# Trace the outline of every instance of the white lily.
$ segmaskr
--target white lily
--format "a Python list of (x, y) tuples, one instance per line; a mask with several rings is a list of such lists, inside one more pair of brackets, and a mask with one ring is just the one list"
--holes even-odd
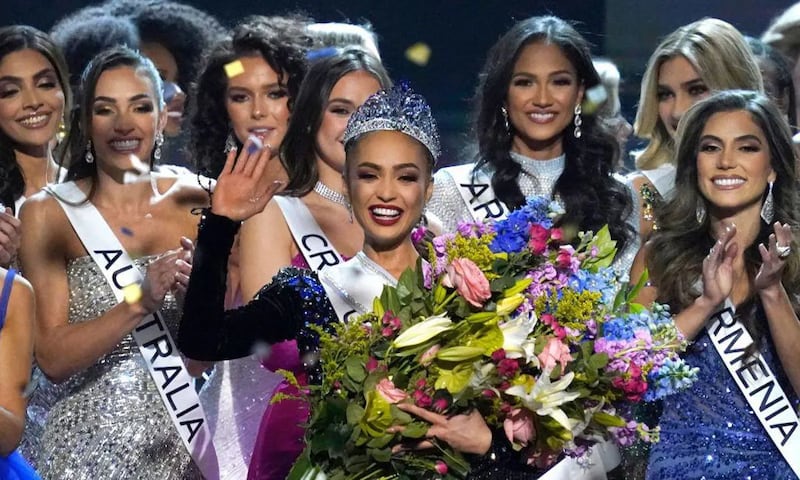
[(434, 316), (430, 317), (412, 326), (402, 333), (393, 341), (392, 346), (395, 348), (404, 348), (419, 345), (433, 338), (437, 335), (452, 328), (453, 322), (444, 314)]
[(559, 407), (565, 403), (572, 401), (579, 397), (580, 393), (565, 391), (574, 378), (574, 373), (570, 372), (555, 382), (551, 382), (548, 374), (543, 373), (528, 392), (528, 384), (515, 385), (507, 389), (506, 393), (520, 398), (524, 406), (542, 416), (550, 416), (571, 433), (577, 421), (570, 419)]
[(520, 315), (499, 325), (503, 335), (503, 348), (508, 358), (519, 358), (526, 357), (526, 363), (531, 363), (531, 358), (536, 359), (533, 353), (533, 342), (527, 338), (533, 330), (538, 320), (534, 312), (529, 312)]

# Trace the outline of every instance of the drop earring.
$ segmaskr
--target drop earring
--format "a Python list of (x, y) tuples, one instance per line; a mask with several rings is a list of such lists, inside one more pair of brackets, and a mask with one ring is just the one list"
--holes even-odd
[(574, 129), (573, 133), (575, 138), (577, 139), (581, 138), (582, 134), (581, 128), (582, 122), (581, 114), (583, 110), (580, 103), (575, 106), (574, 113)]
[(768, 185), (768, 192), (765, 199), (761, 210), (760, 215), (763, 221), (768, 225), (772, 223), (774, 216), (773, 186), (774, 182), (770, 181)]
[(157, 162), (161, 160), (162, 152), (162, 146), (164, 142), (164, 138), (163, 133), (159, 132), (156, 136), (155, 141), (155, 147), (153, 155), (154, 160)]
[(87, 142), (87, 146), (85, 154), (85, 159), (86, 163), (90, 164), (94, 163), (95, 158), (94, 160), (93, 150), (92, 152), (93, 147), (91, 139)]
[(701, 199), (697, 204), (696, 209), (696, 219), (698, 224), (702, 225), (704, 222), (706, 218), (706, 209), (704, 204)]
[(503, 106), (502, 105), (500, 109), (506, 133), (510, 135), (511, 132), (507, 108)]
[(224, 149), (224, 153), (226, 154), (236, 148), (236, 143), (233, 137), (233, 133), (229, 133), (226, 139)]

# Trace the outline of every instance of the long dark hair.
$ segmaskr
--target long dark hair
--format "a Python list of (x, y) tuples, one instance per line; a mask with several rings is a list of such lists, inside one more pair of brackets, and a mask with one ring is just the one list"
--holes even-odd
[[(731, 90), (719, 92), (695, 104), (681, 120), (676, 137), (676, 154), (677, 166), (675, 191), (668, 201), (656, 205), (656, 214), (659, 228), (651, 238), (647, 262), (654, 284), (658, 286), (660, 300), (669, 304), (676, 313), (691, 305), (698, 295), (695, 282), (701, 278), (703, 260), (714, 243), (708, 216), (701, 222), (697, 221), (696, 211), (699, 206), (708, 210), (707, 202), (698, 189), (697, 155), (703, 130), (711, 116), (719, 112), (746, 111), (765, 136), (776, 177), (773, 187), (774, 220), (795, 227), (800, 226), (795, 154), (791, 132), (783, 115), (765, 95), (752, 91)], [(744, 255), (746, 269), (750, 278), (754, 278), (762, 262), (758, 247), (761, 242), (767, 245), (774, 226), (761, 220), (759, 232), (754, 242), (745, 246)], [(792, 240), (792, 253), (786, 260), (782, 282), (789, 293), (800, 292), (800, 259), (797, 241)], [(741, 320), (758, 344), (759, 330), (752, 315), (742, 315)], [(795, 295), (789, 295), (795, 311), (800, 311)], [(751, 308), (754, 302), (747, 302)]]
[[(505, 103), (515, 63), (524, 47), (530, 44), (541, 41), (558, 46), (576, 70), (579, 82), (587, 90), (599, 84), (600, 79), (593, 65), (588, 43), (573, 27), (563, 20), (553, 16), (531, 17), (517, 23), (490, 49), (479, 80), (473, 117), (473, 134), (478, 140), (478, 162), (476, 169), (488, 164), (493, 168), (492, 186), (499, 200), (512, 209), (522, 206), (526, 200), (517, 182), (523, 168), (510, 155), (513, 136), (506, 130), (501, 108)], [(593, 115), (583, 115), (582, 136), (576, 139), (567, 128), (562, 134), (563, 150), (565, 154), (565, 168), (555, 185), (553, 195), (559, 195), (567, 211), (561, 223), (578, 225), (580, 229), (596, 231), (607, 224), (620, 252), (636, 233), (626, 221), (632, 210), (632, 199), (626, 188), (611, 176), (618, 149), (617, 141)]]
[[(147, 75), (152, 84), (156, 111), (164, 109), (161, 80), (157, 70), (151, 61), (137, 52), (127, 47), (119, 46), (102, 52), (91, 61), (82, 75), (80, 85), (80, 93), (77, 107), (72, 113), (70, 123), (70, 132), (67, 138), (65, 156), (62, 160), (62, 165), (68, 165), (66, 180), (77, 180), (86, 178), (97, 179), (97, 169), (96, 162), (90, 164), (84, 160), (91, 135), (92, 104), (97, 83), (103, 72), (118, 67), (130, 67)], [(154, 159), (150, 158), (149, 162), (151, 166)], [(94, 187), (94, 182), (92, 182), (92, 194)]]
[[(34, 50), (43, 55), (50, 63), (54, 69), (65, 98), (64, 114), (70, 111), (71, 97), (69, 85), (69, 76), (65, 61), (59, 49), (48, 35), (30, 26), (14, 25), (0, 28), (0, 60), (10, 53), (28, 49)], [(5, 205), (13, 208), (15, 200), (24, 195), (25, 183), (21, 170), (16, 161), (14, 143), (6, 133), (0, 129), (0, 201)]]
[(246, 19), (234, 28), (231, 37), (219, 41), (210, 51), (205, 65), (198, 78), (189, 102), (190, 141), (189, 146), (191, 155), (199, 171), (214, 178), (218, 176), (225, 162), (224, 147), (231, 128), (225, 104), (227, 81), (224, 66), (240, 57), (260, 55), (278, 75), (278, 81), (288, 89), (289, 108), (292, 108), (307, 68), (306, 53), (312, 42), (305, 29), (307, 19), (300, 17), (271, 17), (253, 16)]
[(287, 193), (294, 196), (301, 196), (311, 191), (318, 179), (318, 169), (316, 159), (316, 137), (322, 122), (324, 111), (332, 90), (338, 81), (350, 72), (365, 71), (377, 79), (382, 88), (391, 88), (391, 81), (380, 60), (362, 49), (351, 47), (314, 62), (306, 74), (295, 102), (287, 132), (281, 145), (281, 160), (288, 174), (289, 181), (286, 187)]

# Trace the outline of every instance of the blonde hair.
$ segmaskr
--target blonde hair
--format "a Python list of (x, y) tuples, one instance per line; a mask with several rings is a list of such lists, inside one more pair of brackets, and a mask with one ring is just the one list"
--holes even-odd
[(800, 2), (791, 6), (775, 19), (762, 36), (761, 40), (771, 46), (775, 48), (787, 57), (791, 65), (795, 64), (800, 53)]
[(637, 156), (636, 165), (638, 169), (652, 169), (668, 163), (674, 163), (674, 140), (659, 117), (658, 100), (658, 81), (659, 69), (664, 62), (679, 55), (684, 57), (694, 68), (708, 88), (713, 91), (740, 89), (763, 92), (763, 82), (758, 64), (741, 33), (729, 23), (713, 18), (706, 18), (681, 27), (666, 37), (658, 46), (649, 61), (643, 78), (638, 109), (634, 125), (635, 135), (649, 140), (649, 145)]

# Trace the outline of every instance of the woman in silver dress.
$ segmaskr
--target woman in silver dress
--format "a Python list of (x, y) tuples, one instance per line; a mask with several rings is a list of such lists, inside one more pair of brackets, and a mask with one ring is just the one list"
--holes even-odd
[(625, 278), (638, 248), (635, 226), (638, 226), (638, 213), (630, 191), (612, 175), (618, 147), (615, 139), (594, 116), (582, 114), (582, 104), (587, 93), (601, 82), (592, 62), (588, 44), (573, 27), (559, 17), (531, 17), (518, 23), (490, 49), (477, 92), (474, 128), (478, 153), (477, 163), (443, 169), (436, 173), (434, 195), (427, 208), (441, 221), (445, 231), (455, 231), (459, 221), (498, 219), (524, 204), (526, 197), (536, 195), (556, 199), (567, 211), (560, 223), (595, 232), (607, 224), (612, 238), (617, 241), (618, 254), (613, 267)]
[[(151, 62), (132, 50), (121, 48), (105, 52), (96, 57), (83, 74), (81, 108), (73, 120), (68, 146), (68, 182), (50, 187), (29, 199), (22, 212), (23, 242), (20, 250), (23, 268), (35, 289), (37, 314), (35, 344), (36, 361), (48, 380), (42, 380), (28, 410), (29, 424), (24, 453), (30, 456), (43, 478), (76, 479), (120, 478), (155, 479), (201, 478), (170, 418), (154, 378), (163, 383), (184, 366), (179, 357), (173, 368), (151, 378), (147, 366), (154, 360), (142, 355), (132, 333), (141, 332), (153, 312), (161, 311), (163, 333), (177, 326), (179, 310), (171, 292), (181, 289), (176, 273), (176, 261), (182, 254), (181, 237), (194, 237), (198, 220), (191, 211), (207, 203), (207, 196), (193, 177), (160, 176), (146, 168), (159, 158), (166, 115), (159, 76)], [(124, 261), (123, 252), (128, 252), (133, 264), (146, 272), (140, 289), (133, 288), (123, 303), (110, 282), (125, 286), (123, 278), (138, 269), (116, 270), (112, 278), (105, 275)], [(97, 234), (84, 236), (87, 226), (71, 219), (70, 212), (88, 209), (101, 215), (88, 227)], [(114, 245), (102, 251), (88, 245), (105, 231)], [(155, 347), (164, 350), (166, 342)]]

